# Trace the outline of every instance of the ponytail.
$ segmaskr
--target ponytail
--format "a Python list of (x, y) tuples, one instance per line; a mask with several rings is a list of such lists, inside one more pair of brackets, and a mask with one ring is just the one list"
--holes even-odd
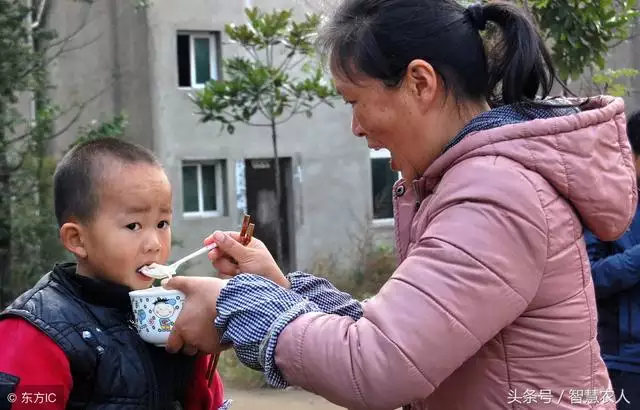
[(495, 24), (500, 31), (500, 38), (496, 40), (491, 39), (487, 51), (489, 81), (488, 86), (489, 94), (488, 99), (494, 106), (499, 105), (523, 102), (531, 102), (538, 98), (546, 98), (551, 91), (554, 82), (557, 78), (550, 53), (536, 27), (524, 11), (518, 7), (506, 1), (494, 1), (481, 6), (485, 20)]

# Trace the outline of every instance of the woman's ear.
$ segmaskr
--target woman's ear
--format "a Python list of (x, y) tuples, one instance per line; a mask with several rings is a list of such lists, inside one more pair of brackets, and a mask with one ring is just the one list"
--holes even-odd
[(413, 95), (422, 102), (419, 104), (427, 110), (433, 102), (437, 94), (439, 86), (438, 81), (438, 76), (432, 65), (425, 61), (417, 58), (409, 63), (405, 76), (405, 82), (411, 89)]
[(83, 228), (81, 225), (75, 222), (66, 222), (60, 229), (60, 236), (62, 243), (66, 249), (77, 257), (83, 259), (87, 257), (87, 252), (85, 246), (85, 236)]

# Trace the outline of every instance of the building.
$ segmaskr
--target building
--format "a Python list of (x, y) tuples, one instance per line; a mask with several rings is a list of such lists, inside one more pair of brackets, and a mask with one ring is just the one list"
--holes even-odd
[[(174, 187), (174, 235), (177, 241), (172, 257), (177, 258), (200, 246), (204, 237), (216, 229), (237, 230), (244, 211), (259, 221), (256, 235), (273, 247), (273, 236), (267, 227), (273, 220), (274, 185), (272, 181), (272, 148), (269, 132), (262, 128), (238, 127), (234, 135), (221, 132), (217, 124), (201, 124), (188, 94), (209, 79), (222, 75), (221, 58), (239, 52), (237, 46), (225, 44), (224, 24), (245, 22), (244, 6), (256, 6), (264, 10), (293, 7), (300, 16), (317, 2), (289, 0), (186, 0), (179, 2), (152, 0), (149, 8), (137, 11), (134, 0), (99, 0), (90, 5), (72, 0), (52, 1), (48, 24), (58, 31), (65, 50), (52, 66), (55, 100), (63, 107), (82, 105), (78, 121), (57, 139), (55, 149), (59, 153), (73, 141), (77, 126), (124, 111), (129, 116), (128, 138), (154, 150), (163, 162)], [(346, 263), (351, 261), (362, 240), (366, 238), (393, 244), (390, 184), (399, 176), (388, 168), (388, 152), (369, 152), (365, 143), (350, 134), (350, 108), (337, 104), (335, 109), (324, 107), (314, 112), (313, 118), (297, 117), (279, 128), (279, 145), (285, 190), (283, 207), (286, 263), (288, 269), (307, 269), (318, 259), (333, 256)], [(640, 39), (636, 36), (612, 52), (611, 67), (640, 67)], [(628, 111), (640, 108), (640, 96), (635, 90), (640, 78), (629, 84), (632, 93), (627, 99)], [(193, 275), (211, 272), (203, 257), (188, 269)], [(580, 94), (595, 92), (578, 81), (570, 86)], [(79, 111), (72, 109), (58, 124), (62, 129)]]
[[(256, 236), (273, 246), (273, 237), (268, 229), (274, 218), (274, 186), (270, 159), (274, 155), (268, 129), (239, 126), (233, 136), (221, 131), (218, 124), (201, 124), (188, 94), (208, 80), (222, 75), (221, 58), (239, 51), (234, 45), (225, 45), (224, 24), (245, 22), (244, 7), (253, 5), (265, 10), (294, 6), (300, 15), (305, 11), (298, 1), (256, 0), (250, 4), (239, 1), (215, 0), (153, 1), (148, 9), (136, 10), (133, 0), (101, 0), (88, 4), (71, 0), (52, 1), (48, 24), (57, 30), (65, 50), (52, 67), (51, 80), (56, 86), (53, 97), (63, 107), (78, 105), (83, 110), (73, 109), (58, 122), (61, 129), (79, 113), (78, 121), (57, 139), (55, 149), (59, 153), (74, 140), (77, 127), (96, 119), (107, 119), (123, 111), (130, 118), (126, 138), (152, 148), (163, 162), (174, 188), (174, 237), (178, 240), (171, 258), (177, 258), (201, 246), (203, 238), (216, 229), (237, 230), (244, 211), (258, 221)], [(306, 269), (317, 259), (333, 255), (343, 262), (349, 261), (358, 241), (370, 232), (374, 225), (386, 235), (392, 227), (388, 206), (375, 214), (381, 222), (373, 224), (371, 170), (367, 145), (350, 133), (350, 109), (338, 103), (335, 108), (319, 108), (311, 119), (300, 115), (279, 128), (279, 153), (283, 170), (285, 263), (288, 269)], [(371, 161), (374, 172), (381, 181), (391, 182), (396, 175), (387, 167), (388, 159), (375, 157)], [(191, 274), (208, 274), (211, 270), (205, 258), (200, 258), (188, 268)], [(377, 183), (378, 200), (382, 191), (391, 192)]]

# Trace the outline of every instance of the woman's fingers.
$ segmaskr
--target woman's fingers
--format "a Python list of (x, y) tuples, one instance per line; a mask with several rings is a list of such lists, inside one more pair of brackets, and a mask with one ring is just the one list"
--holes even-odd
[(238, 270), (237, 263), (233, 260), (227, 255), (217, 248), (215, 248), (209, 252), (208, 257), (215, 269), (226, 276), (232, 276), (236, 274)]
[(224, 257), (219, 259), (213, 263), (214, 268), (220, 273), (226, 276), (235, 276), (238, 272), (238, 265), (234, 263), (234, 262), (227, 258)]

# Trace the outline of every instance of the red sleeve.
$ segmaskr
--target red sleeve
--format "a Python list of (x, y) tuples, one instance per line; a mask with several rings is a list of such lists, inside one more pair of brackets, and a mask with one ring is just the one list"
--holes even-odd
[(223, 404), (224, 398), (224, 388), (220, 376), (216, 370), (214, 378), (210, 388), (208, 385), (208, 381), (206, 377), (206, 372), (211, 355), (205, 356), (199, 356), (196, 363), (196, 369), (194, 373), (194, 379), (190, 386), (187, 396), (185, 410), (216, 410)]
[(0, 351), (0, 372), (20, 378), (15, 392), (16, 398), (11, 410), (26, 410), (35, 408), (50, 410), (64, 409), (72, 387), (72, 380), (69, 362), (66, 356), (59, 346), (45, 334), (25, 320), (18, 318), (8, 318), (0, 321)]

